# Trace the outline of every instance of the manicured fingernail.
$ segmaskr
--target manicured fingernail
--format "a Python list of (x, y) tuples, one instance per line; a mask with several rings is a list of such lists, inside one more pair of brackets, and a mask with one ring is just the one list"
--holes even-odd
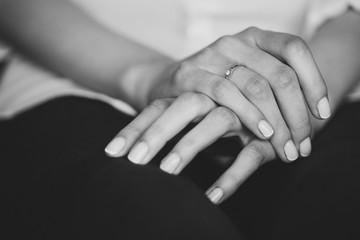
[(210, 200), (215, 204), (216, 204), (220, 201), (224, 194), (224, 191), (220, 188), (216, 187), (218, 188), (215, 188), (207, 195)]
[(322, 98), (318, 103), (317, 106), (319, 114), (322, 119), (326, 119), (330, 117), (331, 113), (329, 102), (327, 98), (328, 97), (326, 97)]
[(258, 125), (258, 127), (263, 136), (267, 137), (267, 138), (272, 136), (274, 132), (273, 128), (271, 126), (267, 121), (263, 120), (261, 120)]
[(123, 137), (118, 137), (114, 139), (106, 146), (105, 151), (109, 156), (114, 157), (118, 155), (125, 146), (126, 141), (125, 140)]
[(149, 149), (148, 145), (144, 142), (140, 142), (131, 150), (128, 156), (128, 159), (132, 162), (136, 164), (141, 164), (145, 157)]
[(311, 141), (309, 137), (307, 138), (300, 143), (300, 153), (302, 157), (306, 157), (310, 155), (311, 151)]
[(161, 169), (166, 172), (170, 174), (173, 174), (178, 166), (180, 162), (180, 156), (176, 153), (172, 153), (172, 154), (168, 156), (165, 160), (163, 160), (160, 166)]
[(285, 153), (286, 156), (289, 161), (293, 161), (297, 159), (298, 157), (298, 153), (296, 148), (295, 145), (292, 140), (289, 140), (285, 145), (284, 149)]

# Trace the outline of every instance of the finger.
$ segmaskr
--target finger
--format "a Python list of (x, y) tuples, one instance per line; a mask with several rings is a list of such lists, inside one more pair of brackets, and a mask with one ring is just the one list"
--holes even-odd
[(269, 83), (274, 94), (283, 117), (292, 135), (293, 142), (289, 141), (287, 147), (291, 152), (295, 153), (294, 149), (302, 149), (301, 151), (303, 155), (308, 155), (311, 148), (310, 139), (311, 127), (307, 110), (307, 106), (295, 72), (289, 67), (276, 58), (265, 52), (256, 48), (251, 48), (240, 57), (234, 53), (230, 53), (235, 61), (246, 64), (246, 67), (259, 74), (269, 81)]
[(218, 204), (222, 202), (227, 198), (232, 195), (241, 184), (264, 163), (275, 158), (275, 153), (271, 145), (268, 141), (254, 140), (245, 147), (239, 154), (237, 158), (234, 162), (220, 177), (208, 190), (206, 193), (209, 198), (214, 204)]
[(304, 40), (299, 37), (290, 34), (259, 30), (255, 28), (252, 30), (255, 36), (254, 40), (256, 41), (257, 45), (265, 51), (283, 60), (294, 69), (298, 77), (306, 99), (310, 109), (313, 115), (318, 118), (323, 119), (330, 117), (331, 113), (330, 107), (327, 96), (327, 90), (325, 82), (321, 75), (310, 49)]
[[(267, 53), (255, 50), (253, 57), (253, 61), (249, 61), (249, 65), (251, 69), (265, 77), (269, 82), (283, 117), (291, 133), (293, 141), (297, 149), (300, 149), (301, 155), (306, 156), (310, 155), (311, 147), (310, 141), (311, 127), (307, 107), (296, 73), (289, 67)], [(293, 150), (293, 145), (290, 141), (288, 145), (289, 152)]]
[[(283, 63), (277, 58), (258, 48), (258, 46), (251, 41), (250, 37), (244, 37), (243, 34), (251, 35), (249, 30), (234, 36), (226, 36), (217, 41), (216, 47), (217, 51), (224, 54), (235, 63), (245, 66), (264, 77), (269, 82), (278, 104), (284, 119), (292, 135), (293, 141), (288, 141), (286, 145), (287, 150), (294, 156), (287, 158), (293, 160), (297, 158), (297, 150), (302, 148), (301, 152), (303, 156), (310, 154), (311, 149), (310, 138), (311, 128), (306, 103), (295, 72), (288, 66)], [(287, 136), (285, 135), (281, 138), (285, 141)], [(240, 120), (246, 125), (244, 121), (241, 118)], [(237, 46), (232, 48), (228, 46)]]
[(173, 99), (160, 99), (154, 101), (148, 106), (131, 122), (116, 135), (105, 148), (105, 152), (108, 156), (113, 157), (120, 157), (126, 154), (130, 148), (134, 143), (141, 135), (169, 106), (173, 101)]
[(278, 156), (283, 160), (288, 161), (292, 161), (298, 159), (298, 153), (293, 141), (292, 136), (281, 113), (268, 81), (260, 75), (245, 67), (240, 66), (232, 73), (231, 80), (241, 90), (245, 97), (257, 107), (265, 116), (274, 128), (275, 132), (273, 136), (270, 140), (276, 151)]
[(262, 128), (265, 124), (268, 128), (269, 132), (273, 133), (273, 129), (271, 125), (259, 110), (251, 103), (247, 100), (235, 85), (231, 82), (222, 77), (217, 76), (205, 70), (200, 69), (196, 69), (191, 72), (191, 80), (188, 81), (188, 87), (198, 92), (204, 93), (220, 105), (228, 108), (235, 113), (243, 124), (253, 133), (258, 137), (262, 139), (269, 139), (272, 135), (266, 135), (262, 130)]
[(179, 174), (185, 166), (202, 150), (230, 131), (240, 130), (241, 126), (239, 119), (232, 111), (224, 107), (218, 107), (213, 110), (196, 126), (179, 141), (168, 155), (163, 160), (160, 165), (161, 169), (171, 174)]
[(216, 104), (206, 96), (202, 94), (192, 93), (184, 93), (177, 98), (163, 113), (163, 114), (156, 119), (143, 133), (141, 137), (139, 138), (130, 151), (128, 157), (129, 160), (137, 164), (146, 164), (157, 154), (166, 143), (195, 119), (208, 113), (211, 109), (215, 108)]

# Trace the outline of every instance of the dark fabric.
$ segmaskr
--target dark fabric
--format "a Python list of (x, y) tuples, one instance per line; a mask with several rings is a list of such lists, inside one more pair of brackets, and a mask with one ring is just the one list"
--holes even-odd
[(101, 102), (78, 98), (67, 97), (54, 100), (20, 115), (13, 120), (0, 122), (0, 183), (2, 195), (0, 218), (2, 222), (0, 234), (6, 239), (19, 239), (23, 238), (42, 239), (241, 239), (239, 231), (250, 239), (352, 239), (359, 239), (358, 225), (360, 197), (360, 125), (360, 103), (345, 106), (315, 141), (313, 154), (309, 158), (299, 160), (292, 164), (284, 164), (278, 161), (265, 165), (240, 188), (235, 195), (219, 207), (212, 205), (204, 195), (203, 191), (223, 171), (224, 166), (217, 164), (213, 157), (226, 153), (233, 157), (240, 149), (234, 139), (221, 140), (200, 154), (179, 178), (158, 170), (158, 163), (172, 144), (176, 141), (176, 137), (148, 166), (136, 166), (124, 158), (112, 159), (105, 156), (104, 148), (111, 138), (132, 119)]
[(298, 160), (290, 165), (276, 161), (266, 165), (252, 176), (223, 207), (232, 219), (242, 230), (255, 239), (360, 239), (360, 124), (360, 102), (346, 105), (339, 110), (334, 118), (313, 141), (313, 151), (310, 157)]
[(3, 59), (0, 59), (0, 84), (1, 84), (3, 77), (4, 72), (5, 72), (8, 65), (9, 60), (7, 56)]
[(77, 98), (62, 98), (43, 105), (12, 120), (0, 124), (0, 139), (1, 153), (0, 180), (4, 202), (1, 206), (1, 233), (5, 239), (213, 239), (239, 239), (238, 232), (222, 211), (210, 203), (199, 188), (191, 181), (166, 174), (154, 166), (137, 166), (124, 159), (111, 159), (105, 156), (104, 148), (111, 138), (132, 119), (101, 102)]

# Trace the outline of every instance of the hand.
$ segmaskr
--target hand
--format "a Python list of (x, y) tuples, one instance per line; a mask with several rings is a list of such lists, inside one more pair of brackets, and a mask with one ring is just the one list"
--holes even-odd
[(196, 126), (180, 139), (174, 147), (162, 161), (160, 165), (161, 169), (171, 174), (179, 174), (199, 152), (214, 142), (221, 137), (237, 134), (245, 146), (233, 164), (208, 191), (209, 198), (215, 203), (222, 201), (233, 193), (241, 184), (252, 173), (262, 164), (267, 161), (274, 159), (276, 155), (269, 141), (259, 140), (241, 124), (238, 117), (230, 110), (224, 107), (216, 105), (213, 101), (203, 94), (195, 93), (185, 93), (174, 99), (163, 99), (157, 100), (152, 103), (129, 124), (119, 132), (106, 148), (106, 153), (112, 157), (118, 157), (123, 156), (130, 151), (128, 156), (129, 160), (137, 164), (147, 164), (161, 149), (165, 144), (191, 122), (199, 120)]
[[(152, 88), (150, 99), (169, 97), (175, 97), (185, 92), (197, 92), (205, 94), (218, 104), (233, 111), (243, 124), (260, 139), (269, 139), (281, 159), (295, 160), (298, 156), (298, 149), (302, 156), (309, 156), (311, 149), (310, 137), (311, 128), (307, 111), (308, 107), (313, 115), (317, 118), (324, 119), (330, 117), (330, 110), (325, 83), (319, 71), (308, 47), (302, 39), (293, 35), (260, 30), (256, 28), (250, 28), (240, 33), (230, 36), (224, 36), (198, 53), (180, 62), (163, 75), (163, 80)], [(229, 81), (224, 78), (224, 72), (235, 64), (240, 65), (232, 74)]]

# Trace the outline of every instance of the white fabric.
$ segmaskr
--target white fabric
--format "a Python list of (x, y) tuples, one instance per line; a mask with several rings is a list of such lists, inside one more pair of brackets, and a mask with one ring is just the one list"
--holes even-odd
[(68, 79), (59, 77), (20, 58), (16, 58), (12, 60), (11, 67), (6, 72), (4, 76), (5, 81), (0, 84), (0, 116), (7, 119), (17, 113), (56, 97), (67, 96), (80, 96), (103, 101), (108, 103), (119, 110), (131, 115), (135, 114), (135, 111), (128, 104), (100, 93), (97, 93), (77, 85)]
[[(339, 8), (336, 13), (344, 12), (344, 0), (274, 0), (270, 1), (254, 0), (155, 0), (148, 1), (138, 0), (71, 0), (80, 6), (106, 26), (114, 31), (127, 36), (174, 58), (178, 59), (192, 54), (224, 34), (229, 34), (241, 31), (250, 26), (256, 26), (261, 28), (301, 35), (304, 28), (307, 34), (313, 34), (319, 26), (319, 22), (323, 21), (328, 15), (324, 14), (321, 21), (315, 18), (317, 12), (325, 11), (327, 4), (331, 2), (332, 9)], [(0, 84), (0, 118), (9, 118), (24, 110), (58, 96), (73, 95), (99, 99), (108, 103), (129, 114), (136, 113), (129, 105), (118, 100), (84, 89), (71, 81), (51, 74), (19, 57), (14, 56)], [(359, 0), (352, 0), (353, 6), (359, 6)], [(342, 2), (342, 4), (333, 4), (333, 2)]]

